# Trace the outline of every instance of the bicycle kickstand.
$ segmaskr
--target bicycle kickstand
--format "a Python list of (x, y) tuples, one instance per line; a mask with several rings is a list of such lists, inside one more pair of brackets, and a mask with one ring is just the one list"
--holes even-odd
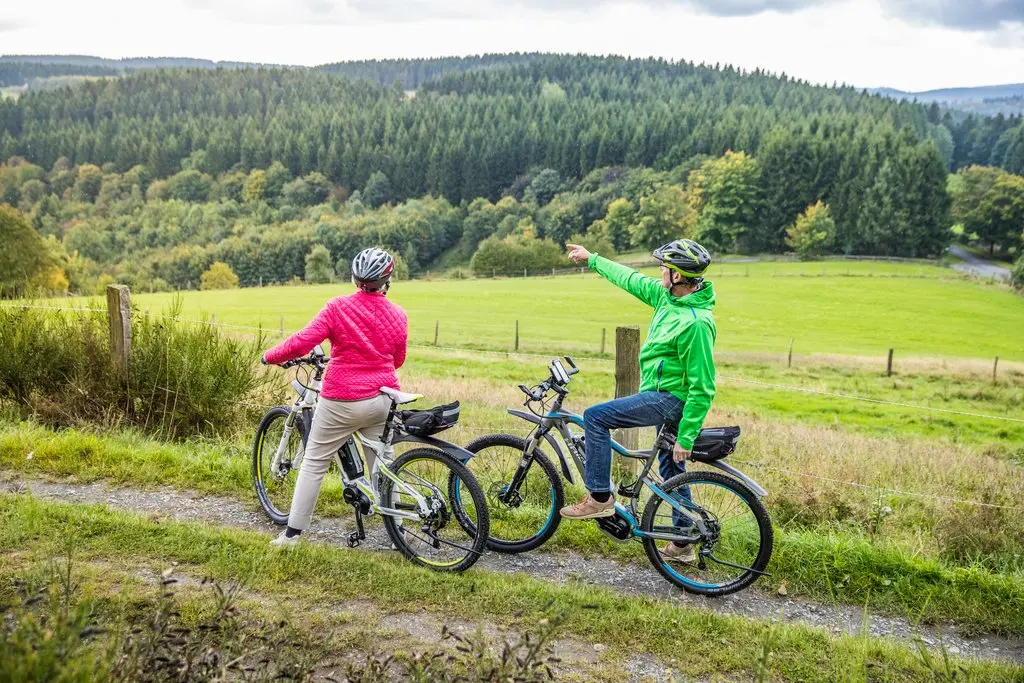
[(348, 547), (353, 548), (358, 547), (365, 538), (365, 531), (363, 523), (363, 515), (358, 505), (354, 507), (357, 530), (350, 533), (348, 540)]

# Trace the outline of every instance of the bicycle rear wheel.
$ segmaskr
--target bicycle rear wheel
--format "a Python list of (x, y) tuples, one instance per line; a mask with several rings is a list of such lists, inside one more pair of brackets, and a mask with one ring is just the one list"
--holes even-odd
[[(478, 560), (485, 549), (489, 531), (489, 516), (485, 497), (477, 481), (465, 466), (442, 451), (430, 448), (408, 450), (387, 466), (395, 476), (425, 499), (432, 512), (424, 519), (415, 521), (384, 515), (384, 525), (396, 548), (415, 563), (437, 571), (459, 572), (469, 568)], [(411, 512), (419, 510), (416, 500), (388, 477), (384, 477), (380, 489), (381, 506)], [(461, 498), (460, 511), (473, 523), (465, 525), (452, 518), (456, 482), (458, 482)]]
[[(696, 551), (696, 560), (688, 563), (673, 560), (662, 553), (666, 540), (644, 538), (644, 547), (650, 561), (667, 580), (689, 592), (710, 596), (722, 596), (741, 590), (757, 580), (767, 567), (773, 547), (773, 530), (768, 512), (759, 498), (740, 481), (720, 473), (707, 471), (692, 471), (673, 477), (660, 486), (661, 492), (684, 509), (685, 514), (678, 511), (661, 495), (652, 495), (644, 509), (640, 530), (647, 533), (689, 536), (695, 539), (688, 545)], [(699, 531), (702, 523), (706, 531)]]
[[(561, 520), (558, 512), (564, 504), (564, 492), (560, 475), (550, 460), (538, 448), (524, 458), (527, 441), (523, 438), (507, 434), (494, 434), (476, 438), (465, 447), (476, 456), (466, 463), (486, 494), (490, 521), (490, 536), (487, 543), (488, 548), (503, 553), (519, 553), (535, 549), (544, 543), (555, 533)], [(459, 481), (455, 481), (456, 516), (464, 526), (472, 523), (461, 514), (461, 490)]]
[(298, 474), (296, 462), (304, 452), (307, 437), (304, 424), (300, 416), (296, 416), (294, 426), (287, 443), (283, 445), (283, 450), (277, 471), (272, 471), (274, 454), (282, 442), (285, 426), (291, 412), (288, 406), (279, 406), (271, 409), (264, 415), (257, 429), (253, 451), (251, 470), (253, 485), (261, 506), (270, 520), (279, 525), (287, 524), (293, 492)]

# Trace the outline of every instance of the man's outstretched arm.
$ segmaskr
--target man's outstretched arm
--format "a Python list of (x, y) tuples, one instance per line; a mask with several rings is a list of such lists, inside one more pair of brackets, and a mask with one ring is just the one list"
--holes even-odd
[(645, 276), (633, 269), (617, 263), (596, 254), (592, 254), (583, 246), (572, 244), (566, 244), (570, 249), (568, 257), (578, 264), (585, 260), (589, 267), (613, 284), (628, 292), (649, 306), (657, 307), (659, 301), (664, 292), (664, 288), (658, 279)]

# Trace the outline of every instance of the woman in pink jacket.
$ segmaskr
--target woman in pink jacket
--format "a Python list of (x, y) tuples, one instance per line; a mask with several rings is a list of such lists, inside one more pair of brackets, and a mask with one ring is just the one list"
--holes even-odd
[(327, 338), (331, 345), (331, 361), (327, 370), (292, 499), (287, 529), (271, 543), (275, 546), (289, 546), (297, 543), (302, 532), (308, 528), (323, 479), (334, 455), (356, 430), (373, 439), (380, 440), (392, 400), (379, 392), (382, 387), (399, 388), (396, 369), (404, 363), (407, 349), (408, 323), (405, 311), (386, 299), (394, 264), (393, 256), (381, 249), (369, 248), (360, 252), (352, 262), (352, 279), (357, 288), (356, 293), (331, 299), (306, 327), (265, 353), (264, 363), (279, 364), (306, 354)]

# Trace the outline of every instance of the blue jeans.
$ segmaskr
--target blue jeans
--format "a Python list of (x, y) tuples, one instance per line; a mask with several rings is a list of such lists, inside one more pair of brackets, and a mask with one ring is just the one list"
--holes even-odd
[[(645, 391), (634, 395), (617, 399), (590, 407), (584, 412), (585, 426), (585, 469), (584, 484), (590, 492), (601, 493), (612, 492), (610, 430), (615, 428), (657, 426), (668, 424), (675, 431), (682, 416), (683, 402), (673, 394), (666, 392)], [(670, 452), (660, 456), (659, 471), (664, 481), (685, 471), (685, 463), (675, 463)]]

